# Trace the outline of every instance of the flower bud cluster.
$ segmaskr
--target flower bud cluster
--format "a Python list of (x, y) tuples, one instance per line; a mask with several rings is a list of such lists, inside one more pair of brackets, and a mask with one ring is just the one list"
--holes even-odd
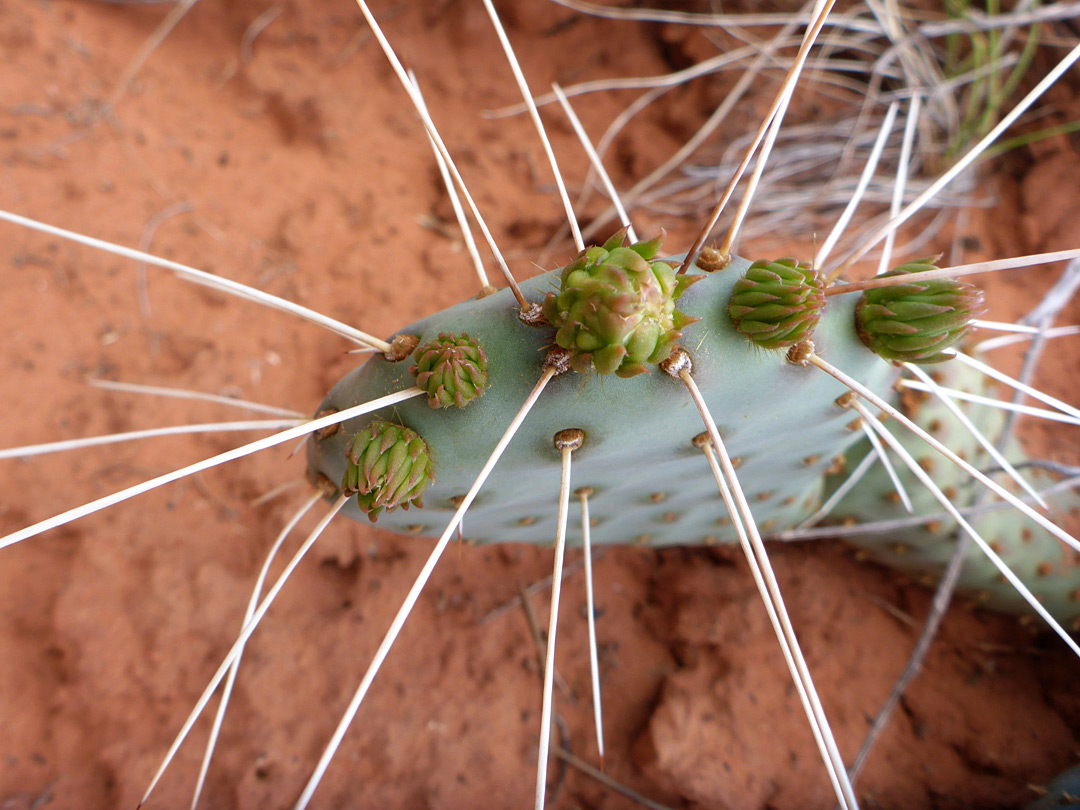
[(440, 333), (437, 338), (419, 347), (415, 354), (417, 362), (408, 369), (416, 378), (417, 386), (428, 392), (428, 403), (433, 408), (445, 408), (451, 406), (463, 407), (483, 395), (486, 386), (488, 362), (485, 353), (478, 343), (465, 332), (459, 335)]

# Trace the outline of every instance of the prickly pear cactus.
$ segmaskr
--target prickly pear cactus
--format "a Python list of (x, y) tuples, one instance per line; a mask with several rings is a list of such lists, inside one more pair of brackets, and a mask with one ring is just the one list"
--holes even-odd
[(1036, 801), (1027, 806), (1026, 810), (1077, 810), (1080, 806), (1080, 766), (1077, 766), (1058, 776), (1045, 786), (1043, 795)]
[[(322, 410), (339, 410), (407, 387), (432, 380), (456, 334), (468, 333), (470, 385), (486, 395), (465, 404), (446, 389), (428, 390), (430, 402), (413, 399), (383, 413), (344, 423), (335, 433), (313, 436), (308, 449), (310, 475), (330, 491), (338, 481), (352, 481), (349, 449), (384, 419), (396, 419), (423, 437), (431, 465), (438, 469), (422, 511), (377, 513), (362, 496), (346, 508), (355, 516), (367, 514), (388, 528), (419, 535), (439, 535), (540, 375), (545, 351), (555, 343), (574, 353), (574, 373), (552, 379), (465, 518), (465, 535), (470, 541), (552, 543), (561, 461), (552, 436), (568, 427), (584, 430), (584, 445), (575, 452), (573, 486), (590, 488), (593, 542), (682, 545), (737, 542), (702, 453), (692, 443), (704, 426), (684, 386), (652, 365), (667, 355), (680, 335), (693, 360), (693, 374), (721, 431), (762, 534), (785, 531), (806, 519), (840, 483), (845, 454), (849, 468), (867, 452), (853, 412), (836, 401), (849, 390), (826, 373), (801, 364), (783, 349), (808, 346), (884, 398), (895, 400), (896, 360), (933, 363), (959, 387), (982, 385), (973, 372), (956, 363), (940, 363), (982, 307), (981, 293), (970, 284), (947, 279), (907, 283), (826, 299), (816, 271), (791, 259), (752, 263), (736, 256), (718, 272), (676, 278), (670, 262), (653, 261), (660, 241), (624, 245), (621, 231), (601, 247), (587, 249), (568, 265), (523, 283), (524, 295), (533, 302), (555, 284), (561, 289), (543, 299), (549, 327), (525, 326), (508, 291), (455, 306), (401, 330), (421, 343), (415, 365), (375, 358), (346, 376), (322, 403)], [(1057, 540), (1012, 509), (999, 509), (972, 521), (1055, 614), (1068, 623), (1077, 618), (1078, 570)], [(901, 531), (848, 538), (878, 560), (932, 582), (950, 558), (956, 537), (950, 520), (934, 520)], [(884, 469), (878, 465), (835, 510), (839, 520), (863, 522), (907, 516)], [(914, 417), (961, 455), (985, 466), (985, 452), (942, 405), (909, 392), (904, 398)], [(988, 560), (973, 547), (961, 587), (986, 606), (1024, 611), (1023, 603)], [(974, 505), (979, 486), (903, 430), (902, 441), (959, 507)], [(936, 515), (943, 510), (929, 493), (898, 465), (920, 514)], [(980, 426), (992, 440), (1003, 422), (999, 411), (974, 408)], [(902, 266), (893, 275), (932, 268), (928, 260)], [(479, 356), (488, 361), (481, 380), (473, 367)], [(592, 370), (629, 379), (594, 378)], [(1065, 509), (1080, 501), (1070, 494)]]
[[(698, 544), (736, 541), (702, 452), (690, 443), (704, 428), (683, 384), (649, 366), (649, 371), (629, 379), (603, 379), (570, 372), (552, 380), (499, 463), (498, 474), (486, 484), (465, 519), (465, 537), (478, 542), (553, 542), (553, 505), (560, 477), (559, 455), (551, 442), (555, 433), (566, 428), (583, 428), (586, 438), (574, 458), (573, 486), (590, 486), (594, 543)], [(846, 427), (852, 417), (833, 403), (846, 388), (820, 371), (786, 362), (783, 352), (764, 352), (737, 330), (728, 311), (733, 288), (752, 263), (736, 257), (724, 271), (705, 275), (682, 294), (678, 302), (688, 318), (701, 319), (686, 328), (683, 340), (693, 359), (695, 378), (715, 415), (763, 532), (795, 525), (819, 504), (825, 471), (857, 436)], [(486, 395), (463, 409), (432, 410), (424, 400), (410, 400), (377, 417), (398, 419), (425, 438), (438, 475), (425, 494), (425, 509), (379, 515), (379, 525), (413, 534), (438, 535), (541, 373), (545, 349), (554, 343), (556, 329), (523, 326), (508, 291), (448, 309), (401, 330), (425, 343), (441, 333), (470, 333), (489, 358)], [(897, 372), (862, 345), (855, 333), (853, 295), (832, 300), (814, 334), (818, 350), (881, 393), (889, 390)], [(406, 362), (393, 363), (377, 357), (347, 375), (324, 400), (322, 409), (340, 409), (414, 384)], [(308, 450), (311, 475), (325, 482), (339, 482), (344, 472), (346, 446), (368, 420), (345, 423), (335, 434), (313, 438)], [(563, 268), (522, 283), (527, 298), (536, 301), (568, 274)], [(611, 252), (626, 258), (627, 248), (611, 247)], [(356, 517), (361, 513), (352, 502), (347, 508)]]

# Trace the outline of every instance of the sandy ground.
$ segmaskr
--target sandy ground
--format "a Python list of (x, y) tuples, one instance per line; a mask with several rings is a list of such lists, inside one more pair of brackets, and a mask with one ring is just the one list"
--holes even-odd
[[(342, 0), (289, 3), (202, 0), (152, 57), (128, 92), (114, 98), (117, 79), (166, 10), (104, 3), (0, 0), (0, 206), (238, 279), (381, 335), (477, 291), (428, 147), (413, 113), (355, 8)], [(260, 506), (255, 499), (304, 473), (288, 446), (176, 484), (0, 552), (0, 808), (133, 808), (177, 729), (231, 642), (265, 550), (307, 492), (299, 486)], [(0, 446), (236, 416), (219, 406), (87, 388), (89, 376), (223, 393), (308, 411), (353, 363), (344, 341), (318, 328), (70, 243), (2, 225)], [(731, 550), (609, 549), (596, 566), (609, 776), (676, 808), (827, 808), (832, 794), (745, 565)], [(540, 696), (535, 651), (516, 593), (549, 573), (551, 550), (510, 546), (453, 549), (436, 573), (315, 799), (318, 808), (528, 807), (533, 789)], [(293, 802), (431, 544), (344, 522), (333, 526), (292, 580), (249, 647), (207, 786), (204, 808), (276, 808)], [(1059, 644), (1009, 620), (958, 606), (866, 770), (858, 789), (866, 808), (1016, 807), (1035, 796), (1031, 788), (1078, 759), (1077, 666)], [(560, 216), (538, 145), (525, 119), (488, 120), (479, 113), (517, 100), (480, 5), (460, 1), (376, 6), (392, 40), (422, 80), (429, 104), (517, 274), (530, 275)], [(850, 758), (909, 652), (930, 600), (910, 581), (859, 564), (838, 544), (773, 549), (775, 565), (842, 752)], [(499, 4), (533, 88), (588, 78), (662, 73), (710, 47), (704, 38), (587, 19), (544, 2)], [(229, 435), (137, 443), (0, 464), (0, 532), (13, 529), (237, 444)], [(1075, 246), (1080, 217), (1078, 141), (1062, 137), (1008, 157), (990, 187), (1001, 201), (970, 219), (970, 255), (998, 256)], [(616, 179), (624, 185), (659, 163), (693, 131), (718, 89), (679, 89), (617, 142)], [(595, 764), (588, 681), (581, 572), (568, 577), (559, 647), (564, 745)], [(186, 807), (209, 725), (203, 720), (147, 807)], [(1055, 272), (1005, 274), (990, 289), (995, 314), (1012, 318), (1033, 305)], [(550, 791), (559, 809), (637, 806), (572, 769)], [(1058, 397), (1078, 401), (1075, 353), (1062, 343), (1039, 382)], [(582, 178), (587, 162), (563, 122), (552, 116), (552, 130), (567, 177)], [(596, 134), (631, 97), (603, 94), (577, 107)], [(1075, 464), (1076, 432), (1034, 428), (1028, 438)], [(687, 245), (693, 226), (646, 213), (642, 230), (668, 226), (672, 249)], [(1049, 96), (1053, 116), (1080, 116), (1075, 84)], [(549, 267), (571, 255), (563, 244), (546, 260)], [(548, 610), (544, 592), (531, 601), (539, 616)]]

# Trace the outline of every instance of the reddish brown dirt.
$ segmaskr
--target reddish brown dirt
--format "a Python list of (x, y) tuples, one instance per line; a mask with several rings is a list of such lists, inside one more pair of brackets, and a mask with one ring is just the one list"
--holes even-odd
[[(161, 7), (0, 0), (0, 204), (11, 210), (237, 278), (382, 335), (476, 291), (458, 239), (441, 226), (452, 215), (415, 117), (355, 9), (343, 0), (201, 2), (157, 51), (110, 116), (99, 116), (125, 66), (165, 13)], [(134, 808), (165, 749), (233, 638), (264, 551), (302, 497), (298, 489), (261, 506), (254, 499), (303, 472), (287, 447), (204, 474), (0, 552), (0, 808)], [(832, 796), (744, 563), (730, 550), (608, 550), (596, 566), (608, 749), (607, 774), (675, 808), (827, 808)], [(165, 424), (234, 418), (218, 406), (105, 392), (83, 384), (90, 376), (234, 394), (307, 411), (353, 362), (343, 341), (313, 326), (149, 272), (149, 312), (141, 312), (133, 263), (3, 224), (0, 447)], [(319, 808), (525, 807), (532, 801), (540, 695), (534, 649), (520, 607), (490, 614), (548, 571), (551, 551), (508, 546), (452, 549), (436, 573), (315, 799)], [(354, 524), (335, 524), (286, 589), (247, 652), (203, 805), (209, 808), (277, 808), (293, 802), (430, 545)], [(1028, 789), (1080, 757), (1076, 667), (1056, 643), (1000, 618), (957, 608), (868, 767), (859, 787), (866, 808), (1015, 807), (1035, 795)], [(421, 77), (433, 113), (518, 273), (528, 274), (559, 217), (536, 140), (524, 119), (486, 120), (479, 112), (517, 99), (479, 4), (460, 2), (379, 5), (391, 39)], [(926, 591), (827, 546), (774, 548), (775, 565), (843, 753), (851, 757), (907, 655), (929, 604)], [(147, 442), (0, 464), (0, 531), (8, 531), (233, 445), (232, 437)], [(507, 25), (532, 83), (665, 72), (676, 55), (646, 28), (585, 19), (544, 3), (502, 3)], [(996, 181), (1003, 203), (975, 216), (976, 253), (988, 256), (1075, 246), (1080, 168), (1075, 142), (1060, 138), (1010, 158)], [(557, 697), (570, 749), (595, 762), (590, 730), (581, 573), (569, 577), (558, 665), (570, 691)], [(619, 143), (620, 183), (641, 175), (673, 150), (701, 119), (698, 89), (677, 91)], [(209, 723), (202, 720), (148, 807), (186, 807)], [(1010, 318), (1036, 301), (1048, 272), (1004, 276), (991, 291), (996, 311)], [(554, 794), (556, 807), (617, 808), (629, 802), (572, 770)], [(1042, 383), (1059, 397), (1078, 401), (1075, 342), (1056, 351)], [(629, 99), (600, 95), (578, 107), (595, 134)], [(555, 117), (552, 127), (567, 177), (582, 177), (585, 160)], [(1076, 433), (1030, 431), (1074, 464)], [(668, 224), (673, 247), (684, 246), (691, 226), (645, 217), (646, 230)], [(244, 53), (244, 33), (270, 9), (280, 12)], [(1077, 97), (1063, 87), (1050, 102), (1077, 117)]]

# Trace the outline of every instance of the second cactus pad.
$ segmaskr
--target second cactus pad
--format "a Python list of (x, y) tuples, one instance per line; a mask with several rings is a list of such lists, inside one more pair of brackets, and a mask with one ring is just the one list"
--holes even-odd
[(696, 320), (676, 310), (675, 302), (699, 276), (677, 276), (673, 267), (663, 261), (652, 261), (659, 250), (663, 236), (650, 241), (625, 245), (625, 229), (618, 232), (603, 245), (588, 248), (561, 270), (559, 293), (548, 293), (543, 305), (544, 316), (558, 330), (555, 339), (559, 346), (573, 353), (572, 366), (576, 371), (585, 372), (593, 368), (600, 373), (629, 377), (646, 372), (649, 364), (656, 364), (667, 358), (685, 326)]
[[(1080, 630), (1080, 562), (1059, 539), (986, 490), (963, 471), (929, 449), (921, 440), (889, 420), (884, 423), (960, 510), (982, 505), (996, 507), (967, 516), (970, 523), (1057, 619), (1075, 631)], [(912, 500), (915, 516), (935, 518), (920, 522), (907, 513), (896, 494), (895, 487), (882, 465), (876, 463), (835, 509), (832, 520), (852, 528), (844, 528), (844, 540), (865, 550), (875, 561), (914, 575), (932, 587), (955, 551), (959, 527), (930, 493), (904, 465), (897, 465), (898, 476)], [(1016, 492), (1009, 479), (960, 421), (935, 396), (910, 391), (900, 400), (907, 415), (948, 447)], [(967, 551), (958, 589), (978, 603), (1007, 612), (1030, 613), (1022, 598), (973, 542)], [(965, 364), (952, 362), (942, 365), (936, 375), (940, 384), (965, 393), (994, 396), (993, 382)], [(958, 402), (958, 406), (987, 439), (998, 444), (1005, 422), (1004, 411), (986, 405)], [(1048, 487), (1054, 478), (1037, 467), (1025, 467), (1026, 457), (1016, 441), (1011, 441), (1002, 449), (1028, 481), (1040, 488)], [(1046, 496), (1051, 506), (1049, 517), (1061, 521), (1080, 507), (1080, 494), (1069, 490)], [(873, 449), (865, 439), (845, 453), (850, 470)], [(847, 472), (826, 478), (826, 492), (834, 492), (847, 477)], [(887, 532), (874, 531), (874, 524), (883, 521), (896, 522)]]

